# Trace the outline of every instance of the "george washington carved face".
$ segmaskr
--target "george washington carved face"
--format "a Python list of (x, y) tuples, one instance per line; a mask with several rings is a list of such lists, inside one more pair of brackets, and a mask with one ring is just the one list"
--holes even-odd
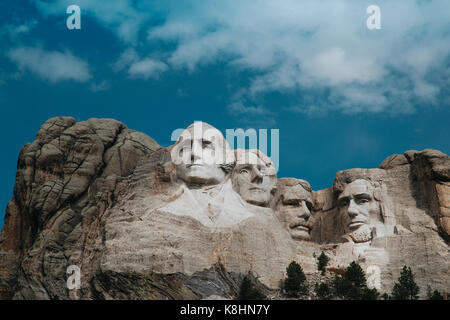
[(191, 125), (182, 133), (171, 151), (172, 160), (176, 165), (178, 177), (182, 180), (189, 184), (218, 184), (224, 181), (228, 174), (234, 163), (234, 155), (227, 142), (220, 131), (208, 124), (201, 122), (196, 122)]

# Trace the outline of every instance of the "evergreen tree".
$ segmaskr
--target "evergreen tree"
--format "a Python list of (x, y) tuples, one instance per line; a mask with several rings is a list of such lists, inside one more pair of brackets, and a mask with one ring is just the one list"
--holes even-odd
[(368, 288), (366, 282), (365, 274), (361, 267), (354, 260), (346, 270), (342, 276), (336, 276), (332, 283), (336, 296), (346, 299), (357, 300), (375, 300), (378, 298), (379, 294), (375, 288), (371, 289)]
[(376, 300), (379, 298), (380, 294), (376, 289), (376, 288), (369, 289), (368, 287), (365, 287), (362, 289), (361, 300)]
[(324, 275), (326, 270), (326, 267), (329, 261), (329, 257), (326, 255), (325, 255), (323, 251), (322, 252), (318, 258), (318, 270), (321, 271), (322, 275)]
[(245, 275), (241, 284), (239, 294), (237, 300), (262, 300), (266, 299), (266, 297), (259, 289), (255, 288), (251, 281), (249, 276)]
[(412, 272), (410, 267), (404, 266), (397, 283), (395, 283), (392, 292), (392, 299), (397, 300), (417, 300), (418, 298), (419, 288), (414, 280), (414, 276)]
[(346, 270), (343, 276), (343, 277), (357, 287), (362, 287), (366, 285), (366, 281), (365, 274), (363, 270), (359, 264), (354, 261), (353, 261)]
[(430, 300), (443, 300), (443, 296), (441, 295), (439, 291), (435, 290), (432, 293), (430, 285), (429, 287), (428, 285), (427, 290), (427, 299)]
[(319, 284), (317, 282), (315, 285), (315, 292), (319, 300), (328, 300), (332, 298), (332, 292), (330, 287), (327, 283), (323, 282)]
[(287, 277), (284, 282), (284, 289), (287, 296), (292, 297), (297, 297), (300, 295), (306, 295), (308, 292), (307, 287), (305, 283), (306, 277), (300, 265), (293, 260), (286, 269)]
[(435, 290), (434, 290), (432, 295), (430, 299), (431, 300), (443, 300), (443, 296), (441, 295), (439, 291)]

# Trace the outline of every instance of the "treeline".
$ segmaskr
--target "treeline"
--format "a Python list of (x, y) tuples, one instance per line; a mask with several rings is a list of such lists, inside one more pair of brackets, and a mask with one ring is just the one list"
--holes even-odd
[[(312, 287), (307, 284), (307, 279), (301, 266), (293, 260), (286, 269), (286, 278), (281, 281), (280, 286), (280, 292), (282, 296), (287, 298), (306, 299), (312, 297), (319, 300), (375, 300), (379, 299), (390, 300), (415, 300), (419, 299), (419, 288), (414, 279), (414, 275), (410, 267), (404, 266), (398, 279), (394, 285), (390, 294), (386, 293), (381, 294), (376, 288), (368, 288), (366, 276), (360, 265), (354, 261), (344, 270), (330, 268), (329, 270), (336, 272), (335, 276), (331, 279), (316, 283)], [(245, 276), (241, 285), (237, 300), (262, 300), (267, 299), (263, 292), (252, 283), (249, 276)], [(322, 252), (317, 259), (317, 266), (322, 275), (326, 274), (329, 258)], [(432, 291), (429, 285), (427, 291), (427, 299), (432, 300), (443, 300), (443, 295), (437, 290)]]

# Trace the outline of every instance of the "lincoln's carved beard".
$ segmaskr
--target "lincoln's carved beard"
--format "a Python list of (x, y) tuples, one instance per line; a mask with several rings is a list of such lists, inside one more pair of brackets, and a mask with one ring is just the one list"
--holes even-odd
[(355, 243), (360, 243), (367, 242), (371, 240), (372, 240), (372, 233), (370, 227), (367, 225), (363, 225), (356, 230), (348, 234)]

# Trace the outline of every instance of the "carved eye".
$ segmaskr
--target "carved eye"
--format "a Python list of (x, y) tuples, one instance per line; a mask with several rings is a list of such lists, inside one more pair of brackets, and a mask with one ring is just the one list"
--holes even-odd
[(211, 141), (202, 140), (202, 148), (207, 148), (212, 147), (212, 145)]
[(365, 198), (361, 198), (356, 200), (357, 204), (364, 204), (369, 202), (369, 200)]
[(248, 169), (244, 169), (246, 168), (240, 170), (241, 175), (242, 174), (248, 174), (249, 173)]
[(348, 206), (349, 202), (349, 201), (348, 199), (344, 199), (339, 202), (339, 206), (342, 207)]
[(267, 175), (267, 170), (264, 168), (260, 168), (262, 169), (258, 170), (261, 175), (263, 176), (267, 176), (268, 174)]

